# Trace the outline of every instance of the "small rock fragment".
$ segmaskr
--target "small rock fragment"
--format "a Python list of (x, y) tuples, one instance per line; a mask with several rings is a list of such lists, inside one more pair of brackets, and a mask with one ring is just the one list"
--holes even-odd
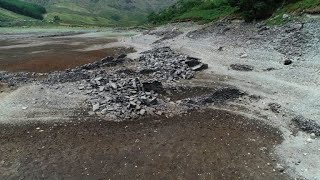
[(208, 64), (206, 64), (202, 63), (198, 65), (191, 68), (193, 71), (201, 71), (207, 69), (208, 69)]
[(249, 55), (245, 53), (241, 55), (240, 58), (247, 58), (248, 56)]
[(293, 61), (289, 59), (287, 59), (284, 61), (284, 65), (289, 65), (293, 63)]
[(141, 115), (145, 115), (146, 111), (145, 109), (141, 109), (139, 113)]
[(277, 163), (276, 169), (280, 172), (284, 172), (285, 170), (285, 169), (282, 165), (278, 164)]
[(93, 112), (95, 112), (100, 109), (100, 104), (98, 103), (96, 104), (94, 104), (93, 107)]

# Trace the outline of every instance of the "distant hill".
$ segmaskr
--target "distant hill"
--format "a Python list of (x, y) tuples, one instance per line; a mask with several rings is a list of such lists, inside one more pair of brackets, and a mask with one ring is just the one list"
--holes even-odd
[(14, 18), (16, 17), (20, 18), (19, 17), (9, 13), (4, 10), (10, 11), (13, 13), (18, 14), (29, 17), (42, 20), (43, 19), (43, 15), (46, 13), (46, 9), (43, 7), (39, 5), (32, 3), (25, 2), (20, 0), (0, 0), (0, 8), (2, 9), (0, 12), (2, 14), (2, 18), (5, 19), (9, 19), (10, 21), (10, 16)]
[(18, 14), (13, 12), (6, 9), (0, 8), (0, 21), (7, 21), (22, 20), (28, 20), (32, 19), (32, 18)]
[(159, 11), (170, 6), (176, 2), (176, 0), (24, 0), (24, 1), (38, 4), (45, 7), (48, 12), (44, 20), (51, 21), (55, 20), (61, 24), (82, 25), (99, 25), (103, 26), (107, 25), (114, 26), (125, 26), (136, 25), (145, 22), (149, 13), (155, 11)]

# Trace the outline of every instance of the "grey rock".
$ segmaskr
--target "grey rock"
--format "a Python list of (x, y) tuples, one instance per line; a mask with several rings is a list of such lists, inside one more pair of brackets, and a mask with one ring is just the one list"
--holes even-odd
[(204, 64), (202, 63), (198, 65), (191, 68), (193, 71), (201, 71), (207, 69), (208, 69), (208, 64)]
[(320, 125), (313, 120), (305, 118), (302, 116), (298, 116), (294, 118), (293, 117), (292, 121), (295, 122), (298, 127), (299, 128), (303, 131), (307, 132), (308, 133), (314, 133), (315, 136), (320, 136)]
[(143, 116), (144, 114), (145, 116), (146, 110), (145, 109), (141, 109), (139, 112), (139, 114)]
[(144, 82), (143, 85), (144, 90), (149, 92), (152, 91), (159, 93), (163, 92), (164, 88), (163, 90), (163, 86), (161, 82), (157, 81), (153, 81), (151, 82)]
[(94, 79), (95, 81), (99, 81), (103, 79), (102, 77), (98, 77)]
[(293, 63), (293, 61), (289, 59), (288, 59), (284, 61), (284, 65), (289, 65)]
[(282, 165), (278, 164), (277, 163), (276, 168), (279, 172), (284, 172), (285, 170), (285, 169)]
[(99, 89), (100, 92), (104, 91), (105, 87), (104, 86), (100, 86)]
[(267, 105), (270, 107), (270, 108), (272, 112), (276, 113), (280, 113), (281, 109), (281, 105), (276, 103), (271, 103)]
[(100, 109), (100, 104), (98, 103), (96, 104), (94, 104), (93, 107), (93, 112), (95, 112)]
[(232, 70), (241, 71), (253, 71), (254, 67), (250, 65), (240, 64), (231, 64), (230, 67)]
[(117, 89), (117, 84), (111, 82), (109, 83), (110, 85), (113, 89)]
[(107, 110), (108, 111), (106, 108), (102, 110), (101, 113), (103, 115), (107, 114)]

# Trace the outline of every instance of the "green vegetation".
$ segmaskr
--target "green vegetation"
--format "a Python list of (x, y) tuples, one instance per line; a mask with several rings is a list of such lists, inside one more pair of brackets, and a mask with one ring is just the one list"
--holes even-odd
[(283, 8), (280, 12), (289, 12), (296, 13), (303, 12), (303, 11), (308, 13), (317, 14), (315, 13), (320, 13), (320, 0), (300, 0), (289, 4)]
[[(242, 17), (248, 21), (267, 19), (271, 17), (268, 21), (269, 24), (283, 24), (290, 20), (282, 18), (282, 15), (288, 13), (298, 13), (302, 12), (315, 13), (320, 13), (320, 0), (0, 0), (0, 26), (49, 26), (53, 25), (56, 26), (60, 25), (67, 26), (109, 26), (113, 27), (122, 26), (131, 26), (142, 25), (148, 22), (155, 24), (163, 24), (168, 22), (187, 21), (192, 20), (206, 23), (228, 17)], [(43, 21), (37, 21), (32, 18), (42, 19), (43, 14), (47, 11)]]
[(320, 0), (179, 0), (176, 4), (158, 13), (151, 13), (148, 17), (149, 22), (156, 24), (161, 24), (169, 22), (191, 20), (208, 22), (232, 15), (235, 16), (241, 16), (247, 21), (259, 20), (263, 20), (275, 15), (278, 17), (274, 17), (270, 20), (271, 24), (280, 24), (289, 21), (281, 17), (285, 13), (301, 12), (302, 11), (310, 13), (320, 13)]
[[(48, 12), (45, 21), (56, 24), (72, 26), (132, 26), (144, 24), (147, 20), (148, 14), (153, 11), (157, 12), (161, 9), (167, 8), (168, 7), (176, 2), (176, 0), (23, 0), (25, 1), (38, 4), (45, 7)], [(59, 16), (59, 21), (56, 21), (55, 16)]]
[(23, 20), (31, 20), (32, 18), (18, 14), (15, 13), (11, 11), (1, 8), (0, 9), (0, 21), (8, 21)]
[(265, 19), (271, 16), (277, 8), (279, 8), (286, 1), (284, 0), (229, 0), (230, 5), (239, 8), (239, 12), (242, 14), (246, 21), (258, 20)]
[(206, 22), (218, 19), (225, 16), (233, 14), (237, 9), (236, 7), (231, 7), (227, 0), (179, 0), (176, 4), (158, 13), (151, 13), (148, 17), (149, 22), (156, 24), (160, 24), (168, 22), (177, 21), (195, 20), (200, 21)]
[(0, 0), (0, 7), (21, 15), (28, 16), (33, 18), (42, 20), (43, 18), (43, 14), (47, 13), (46, 12), (46, 9), (43, 7), (42, 6), (18, 0)]
[(280, 9), (274, 13), (273, 17), (269, 18), (266, 22), (270, 25), (279, 25), (287, 23), (291, 21), (292, 20), (292, 16), (291, 18), (283, 18), (283, 15), (286, 14), (290, 13), (291, 14), (300, 14), (304, 12), (312, 14), (319, 14), (320, 12), (320, 1), (318, 0), (297, 0), (293, 2), (288, 4), (287, 4)]

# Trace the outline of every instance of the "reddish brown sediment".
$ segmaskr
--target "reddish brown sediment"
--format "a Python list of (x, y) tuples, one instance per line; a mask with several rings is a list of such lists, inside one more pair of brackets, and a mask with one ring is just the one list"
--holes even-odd
[(105, 48), (101, 47), (96, 50), (82, 50), (91, 46), (102, 46), (109, 43), (115, 41), (108, 39), (95, 39), (73, 38), (66, 38), (60, 37), (58, 40), (53, 38), (45, 38), (37, 39), (38, 43), (44, 42), (47, 44), (39, 46), (26, 44), (25, 47), (16, 47), (13, 45), (21, 45), (21, 41), (1, 42), (2, 46), (0, 57), (0, 70), (8, 71), (13, 72), (38, 72), (42, 73), (68, 69), (94, 62), (108, 56), (115, 56), (124, 53), (132, 52), (132, 49), (124, 48)]

